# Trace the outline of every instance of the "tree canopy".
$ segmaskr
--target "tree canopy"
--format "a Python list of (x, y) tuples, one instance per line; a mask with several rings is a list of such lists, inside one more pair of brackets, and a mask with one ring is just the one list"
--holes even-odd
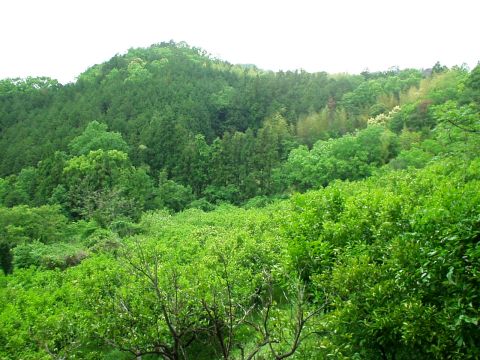
[(265, 71), (252, 66), (231, 65), (184, 43), (169, 42), (132, 50), (85, 70), (75, 83), (63, 86), (50, 78), (0, 79), (0, 335), (0, 359), (249, 359), (478, 359), (480, 355), (479, 309), (480, 229), (480, 147), (479, 68), (433, 66), (432, 70), (397, 69), (360, 75)]

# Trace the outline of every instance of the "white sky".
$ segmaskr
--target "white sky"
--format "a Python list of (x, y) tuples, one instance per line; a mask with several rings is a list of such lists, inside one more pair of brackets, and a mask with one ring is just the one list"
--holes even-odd
[(328, 0), (297, 0), (293, 1), (273, 0), (258, 0), (224, 1), (204, 0), (191, 1), (183, 0), (119, 0), (115, 1), (93, 0), (0, 0), (0, 77), (50, 76), (64, 83), (70, 81), (91, 66), (108, 60), (117, 53), (123, 53), (131, 47), (145, 47), (165, 40), (185, 41), (229, 62), (254, 64), (263, 69), (275, 70), (304, 69), (308, 71), (345, 72), (357, 73), (368, 67), (371, 71), (385, 70), (392, 66), (425, 68), (430, 67), (437, 61), (449, 66), (466, 63), (472, 68), (480, 59), (480, 0)]

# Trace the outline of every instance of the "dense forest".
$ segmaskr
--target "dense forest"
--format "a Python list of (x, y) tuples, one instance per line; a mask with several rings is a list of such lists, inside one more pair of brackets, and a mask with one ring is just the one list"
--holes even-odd
[(83, 72), (75, 82), (63, 85), (51, 78), (2, 79), (0, 85), (0, 359), (287, 359), (479, 359), (480, 346), (480, 64), (471, 70), (463, 66), (448, 68), (437, 63), (430, 69), (392, 69), (382, 72), (363, 71), (360, 75), (265, 71), (251, 65), (231, 65), (185, 43), (168, 42), (128, 51)]

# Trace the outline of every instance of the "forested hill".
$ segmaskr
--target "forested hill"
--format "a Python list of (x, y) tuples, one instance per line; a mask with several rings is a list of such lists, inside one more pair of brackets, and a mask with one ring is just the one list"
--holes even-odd
[[(132, 172), (130, 184), (122, 184), (119, 176), (108, 182), (109, 192), (132, 195), (132, 184), (137, 181), (134, 211), (130, 211), (129, 217), (138, 217), (143, 210), (165, 207), (178, 211), (190, 205), (206, 209), (221, 202), (240, 204), (254, 197), (277, 195), (327, 184), (336, 179), (360, 179), (370, 175), (374, 169), (388, 163), (412, 144), (428, 138), (431, 130), (442, 120), (440, 105), (453, 101), (465, 106), (473, 102), (478, 68), (471, 72), (461, 67), (447, 68), (438, 64), (427, 71), (412, 69), (371, 73), (366, 71), (359, 75), (264, 71), (252, 66), (233, 65), (214, 58), (202, 50), (171, 42), (128, 51), (86, 71), (74, 83), (63, 85), (49, 78), (8, 79), (0, 80), (0, 152), (1, 202), (8, 206), (24, 204), (36, 206), (58, 202), (74, 218), (87, 211), (83, 199), (106, 189), (104, 183), (72, 170), (74, 162), (84, 171), (83, 163), (90, 163), (93, 169), (100, 163), (116, 164), (109, 172)], [(73, 184), (76, 178), (91, 182), (82, 186), (89, 189), (81, 196)]]
[[(144, 49), (132, 49), (123, 55), (117, 55), (105, 63), (92, 67), (80, 75), (75, 83), (63, 85), (49, 78), (9, 79), (0, 81), (0, 176), (17, 173), (26, 166), (36, 166), (37, 162), (52, 155), (57, 150), (65, 151), (70, 140), (81, 133), (89, 122), (94, 121), (107, 124), (110, 130), (120, 132), (130, 147), (129, 154), (135, 165), (146, 163), (155, 171), (166, 168), (171, 176), (181, 161), (181, 152), (191, 144), (195, 135), (201, 134), (208, 144), (228, 133), (251, 131), (255, 133), (273, 116), (280, 115), (286, 122), (285, 132), (309, 114), (328, 109), (329, 117), (322, 129), (310, 134), (307, 123), (297, 129), (301, 141), (311, 144), (319, 138), (335, 137), (365, 125), (366, 117), (379, 114), (398, 102), (401, 92), (418, 85), (423, 73), (417, 70), (391, 71), (383, 73), (356, 75), (329, 75), (325, 73), (311, 74), (303, 71), (274, 73), (260, 70), (252, 66), (239, 66), (215, 59), (203, 51), (183, 44), (163, 43)], [(383, 100), (377, 104), (379, 96)]]
[(164, 43), (145, 49), (135, 49), (85, 71), (74, 84), (62, 85), (48, 78), (0, 79), (0, 359), (142, 359), (146, 360), (361, 359), (480, 359), (480, 65), (471, 70), (463, 67), (447, 68), (438, 64), (428, 71), (410, 69), (352, 75), (310, 74), (302, 71), (273, 73), (250, 66), (229, 65), (185, 44)]

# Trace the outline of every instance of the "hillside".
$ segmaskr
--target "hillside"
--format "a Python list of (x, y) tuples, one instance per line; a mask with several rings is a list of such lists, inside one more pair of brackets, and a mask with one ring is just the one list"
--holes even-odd
[(0, 79), (0, 315), (0, 359), (332, 359), (475, 359), (479, 357), (480, 179), (480, 65), (473, 69), (436, 65), (431, 69), (397, 69), (360, 75), (264, 71), (252, 65), (233, 65), (183, 43), (161, 43), (145, 49), (134, 49), (84, 71), (73, 84), (62, 85), (49, 78)]
[[(329, 111), (345, 109), (348, 113), (342, 124), (330, 124), (329, 130), (333, 137), (363, 126), (361, 115), (376, 115), (391, 104), (376, 105), (377, 96), (398, 97), (400, 92), (418, 84), (422, 76), (418, 70), (393, 71), (382, 74), (365, 74), (361, 76), (340, 75), (332, 76), (325, 73), (310, 74), (302, 71), (282, 73), (265, 72), (254, 67), (235, 66), (212, 58), (203, 51), (183, 44), (163, 43), (146, 49), (133, 49), (123, 55), (117, 55), (107, 62), (92, 67), (79, 76), (75, 83), (62, 86), (52, 79), (42, 78), (3, 80), (0, 85), (0, 150), (5, 154), (0, 164), (0, 176), (16, 173), (26, 166), (33, 165), (56, 150), (66, 150), (69, 141), (80, 133), (90, 121), (97, 121), (107, 124), (110, 130), (120, 132), (131, 147), (131, 156), (138, 166), (143, 159), (158, 172), (165, 162), (157, 152), (166, 152), (165, 158), (175, 154), (172, 149), (161, 147), (156, 140), (172, 136), (166, 130), (175, 131), (176, 137), (202, 134), (208, 143), (228, 132), (258, 130), (269, 117), (280, 114), (289, 125), (295, 125), (301, 117), (321, 111), (328, 105)], [(144, 155), (139, 148), (140, 144), (146, 146)], [(178, 138), (179, 145), (189, 140)], [(174, 130), (167, 128), (172, 122)]]

